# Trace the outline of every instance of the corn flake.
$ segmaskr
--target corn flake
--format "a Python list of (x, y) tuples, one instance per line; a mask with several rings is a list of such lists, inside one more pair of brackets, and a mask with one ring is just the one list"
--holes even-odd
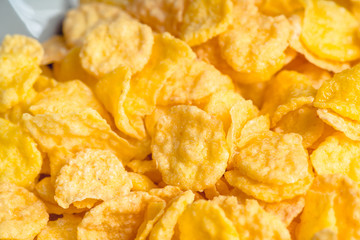
[(170, 106), (182, 104), (192, 104), (202, 107), (214, 93), (224, 90), (233, 90), (234, 88), (233, 84), (230, 78), (222, 74), (213, 66), (203, 61), (195, 60), (196, 61), (189, 62), (185, 64), (184, 68), (180, 68), (171, 75), (166, 82), (160, 92), (157, 101), (157, 105), (164, 106)]
[(235, 70), (225, 61), (221, 55), (220, 47), (218, 41), (218, 37), (216, 37), (198, 46), (194, 47), (194, 50), (199, 58), (204, 61), (211, 63), (213, 65), (224, 74), (228, 75), (235, 82), (241, 84), (250, 84), (268, 81), (276, 72), (280, 70), (283, 65), (285, 64), (285, 60), (281, 58), (276, 60), (273, 65), (269, 66), (270, 67), (264, 69), (260, 72), (239, 72)]
[(224, 211), (226, 215), (233, 223), (239, 235), (244, 239), (262, 239), (266, 240), (275, 239), (290, 239), (290, 235), (284, 224), (275, 216), (267, 212), (260, 206), (256, 200), (245, 200), (244, 204), (239, 204), (237, 199), (234, 197), (221, 196), (214, 199), (213, 202), (220, 206)]
[(78, 239), (81, 240), (92, 238), (105, 239), (116, 239), (131, 240), (135, 238), (137, 234), (137, 232), (143, 221), (145, 213), (150, 202), (161, 202), (162, 200), (154, 196), (152, 196), (144, 192), (134, 192), (127, 195), (118, 197), (108, 201), (106, 201), (87, 212), (82, 221), (78, 227)]
[(73, 215), (65, 214), (60, 218), (54, 221), (49, 221), (46, 227), (41, 231), (37, 237), (37, 240), (45, 240), (49, 239), (58, 240), (64, 239), (69, 240), (76, 240), (77, 238), (77, 227), (80, 223), (82, 219), (81, 217)]
[(209, 101), (205, 107), (204, 110), (211, 115), (216, 117), (220, 120), (222, 121), (225, 132), (227, 132), (230, 126), (232, 121), (230, 111), (233, 106), (238, 103), (242, 103), (245, 101), (244, 100), (241, 95), (233, 91), (221, 91), (214, 94), (210, 97)]
[(360, 157), (360, 145), (359, 143), (348, 138), (341, 133), (336, 133), (326, 138), (316, 149), (315, 149), (311, 155), (311, 161), (313, 166), (316, 173), (320, 175), (333, 174), (341, 174), (346, 175), (353, 180), (360, 183), (360, 179), (358, 173), (360, 170), (360, 165), (358, 164), (358, 160)]
[(174, 230), (176, 225), (179, 218), (185, 210), (187, 206), (193, 202), (195, 195), (189, 190), (180, 195), (172, 200), (168, 205), (164, 213), (155, 225), (151, 231), (149, 236), (149, 240), (155, 240), (160, 239), (167, 240), (171, 240), (174, 234)]
[(306, 105), (296, 110), (290, 112), (284, 116), (282, 118), (275, 126), (274, 131), (280, 133), (296, 133), (302, 136), (303, 140), (303, 144), (305, 148), (307, 148), (314, 144), (321, 136), (324, 130), (324, 123), (317, 115), (316, 108)]
[(120, 160), (110, 151), (102, 150), (87, 149), (76, 154), (74, 158), (68, 160), (68, 163), (62, 167), (56, 179), (55, 186), (55, 200), (62, 208), (68, 208), (70, 204), (90, 198), (91, 199), (108, 200), (117, 196), (125, 195), (130, 192), (132, 185), (131, 181)]
[(152, 27), (156, 31), (161, 33), (168, 32), (175, 36), (176, 36), (179, 31), (180, 24), (183, 20), (184, 9), (186, 1), (184, 0), (133, 0), (131, 1), (114, 1), (114, 3), (124, 9), (142, 22)]
[(313, 239), (314, 235), (320, 236), (323, 235), (337, 236), (337, 239), (357, 239), (360, 235), (359, 217), (357, 213), (360, 207), (360, 191), (356, 183), (343, 175), (319, 175), (314, 181), (312, 186), (306, 195), (305, 207), (301, 217), (301, 222), (298, 227), (297, 235), (297, 239)]
[(301, 39), (304, 44), (311, 52), (320, 57), (326, 59), (343, 62), (355, 60), (360, 57), (360, 52), (359, 41), (356, 36), (359, 26), (358, 22), (351, 13), (344, 8), (333, 1), (315, 0), (310, 0), (306, 2), (301, 37)]
[(80, 5), (77, 9), (73, 9), (67, 12), (66, 16), (63, 23), (63, 31), (66, 42), (69, 47), (81, 46), (87, 33), (98, 24), (105, 21), (109, 21), (113, 19), (119, 15), (126, 15), (126, 13), (122, 13), (120, 9), (116, 7), (101, 3), (93, 3), (89, 4), (84, 4)]
[(127, 66), (134, 74), (142, 69), (148, 61), (150, 57), (154, 41), (154, 37), (151, 28), (132, 19), (127, 16), (121, 16), (109, 23), (107, 22), (99, 24), (86, 35), (80, 54), (81, 62), (84, 69), (94, 76), (99, 77), (108, 73), (120, 66)]
[(298, 11), (303, 10), (303, 5), (301, 0), (261, 0), (260, 2), (259, 9), (261, 12), (267, 15), (275, 16), (283, 14), (287, 16), (288, 16)]
[(262, 113), (266, 113), (270, 114), (271, 124), (273, 128), (277, 122), (288, 113), (296, 110), (300, 108), (305, 105), (310, 104), (313, 102), (316, 92), (316, 91), (312, 86), (310, 81), (305, 75), (298, 73), (294, 71), (287, 71), (285, 70), (277, 74), (275, 78), (270, 81), (264, 94), (264, 103), (261, 110)]
[(235, 146), (237, 145), (240, 138), (242, 134), (242, 130), (247, 122), (250, 120), (255, 118), (259, 114), (259, 110), (253, 105), (251, 101), (247, 100), (242, 100), (234, 105), (230, 110), (231, 122), (231, 124), (229, 129), (227, 133), (227, 142), (230, 147), (230, 161), (232, 161), (232, 158), (235, 150)]
[(236, 150), (233, 161), (234, 168), (238, 170), (243, 174), (248, 177), (267, 184), (292, 184), (304, 178), (308, 175), (308, 155), (302, 144), (302, 139), (300, 135), (292, 133), (286, 134), (279, 134), (269, 131), (251, 139), (243, 146), (239, 149)]
[(153, 156), (161, 173), (165, 183), (178, 186), (183, 189), (202, 190), (215, 184), (217, 180), (221, 177), (225, 170), (229, 156), (224, 133), (221, 122), (196, 107), (192, 106), (179, 105), (171, 108), (168, 114), (160, 118), (156, 127), (152, 144)]
[[(227, 218), (224, 211), (215, 203), (210, 201), (203, 200), (199, 200), (187, 206), (184, 212), (180, 217), (178, 222), (179, 226), (180, 236), (180, 240), (191, 239), (235, 239), (239, 239), (239, 236), (234, 225), (231, 220)], [(213, 226), (210, 229), (209, 226)]]
[(41, 72), (41, 70), (34, 60), (27, 56), (20, 54), (16, 54), (4, 53), (0, 55), (0, 114), (5, 112), (16, 105), (25, 100), (31, 95), (32, 87)]
[(3, 40), (0, 49), (0, 55), (7, 54), (18, 56), (20, 55), (28, 58), (35, 63), (38, 64), (42, 61), (44, 53), (44, 50), (41, 45), (38, 41), (32, 38), (21, 35), (6, 35)]
[(162, 188), (155, 188), (150, 190), (148, 194), (153, 195), (162, 199), (166, 201), (166, 202), (170, 202), (170, 201), (183, 193), (183, 191), (179, 189), (181, 188), (174, 186), (168, 185)]
[(96, 98), (90, 89), (85, 84), (78, 80), (74, 80), (64, 83), (60, 83), (56, 86), (52, 88), (43, 91), (37, 95), (33, 101), (29, 110), (33, 115), (43, 114), (58, 113), (64, 113), (64, 114), (77, 112), (87, 108), (90, 108), (95, 110), (105, 119), (111, 124), (111, 120), (109, 114), (105, 110), (101, 104)]
[(53, 65), (54, 76), (57, 80), (61, 82), (65, 82), (78, 79), (80, 80), (87, 85), (93, 90), (97, 82), (97, 79), (86, 72), (84, 68), (82, 67), (80, 59), (80, 48), (78, 47), (74, 47), (76, 48), (71, 49), (65, 57), (59, 62), (55, 62)]
[(285, 53), (284, 53), (288, 46), (288, 41), (290, 34), (290, 25), (288, 21), (284, 16), (272, 17), (263, 15), (259, 13), (248, 16), (249, 12), (240, 12), (242, 20), (236, 20), (233, 27), (219, 36), (219, 44), (221, 51), (221, 55), (232, 68), (236, 71), (244, 73), (259, 73), (270, 68), (280, 69), (285, 63)]
[(191, 46), (198, 45), (208, 40), (225, 31), (233, 19), (233, 4), (231, 0), (195, 0), (188, 3), (184, 10), (183, 20), (181, 24), (179, 35), (183, 39)]
[(271, 184), (266, 184), (252, 179), (245, 176), (240, 172), (236, 170), (232, 170), (225, 173), (225, 178), (229, 184), (241, 190), (246, 194), (251, 196), (257, 199), (267, 202), (279, 202), (287, 199), (291, 199), (297, 196), (305, 194), (309, 188), (312, 182), (313, 178), (313, 174), (309, 171), (308, 175), (304, 178), (292, 184), (285, 184), (281, 185)]
[(291, 48), (304, 55), (304, 56), (308, 61), (317, 66), (324, 69), (334, 72), (340, 72), (346, 69), (350, 68), (350, 66), (349, 62), (343, 62), (326, 59), (324, 59), (320, 57), (313, 53), (309, 50), (306, 47), (300, 39), (302, 30), (302, 22), (303, 16), (301, 15), (293, 14), (289, 19), (290, 22), (292, 27), (291, 35), (289, 43)]
[(304, 56), (300, 55), (299, 55), (288, 64), (288, 65), (284, 67), (288, 70), (296, 71), (308, 77), (311, 82), (312, 86), (316, 89), (320, 88), (323, 82), (331, 78), (333, 76), (330, 72), (315, 65), (306, 60)]
[(358, 97), (360, 93), (360, 85), (358, 81), (356, 76), (360, 73), (360, 65), (357, 66), (334, 75), (334, 77), (324, 82), (318, 91), (314, 102), (314, 106), (320, 108), (329, 108), (333, 111), (342, 116), (353, 120), (360, 121), (360, 98)]
[(89, 108), (73, 113), (67, 114), (63, 113), (49, 114), (40, 114), (33, 116), (29, 114), (23, 114), (23, 122), (26, 128), (37, 142), (42, 150), (46, 152), (53, 152), (60, 148), (63, 148), (69, 152), (75, 152), (87, 148), (104, 149), (112, 150), (120, 160), (125, 162), (136, 156), (141, 149), (131, 144), (126, 140), (118, 136), (110, 127), (97, 111)]
[(260, 201), (259, 202), (259, 203), (264, 209), (267, 212), (278, 217), (287, 226), (289, 226), (294, 219), (301, 213), (303, 209), (305, 204), (305, 200), (304, 196), (299, 196), (292, 199), (286, 200), (280, 202), (274, 203), (268, 203)]
[(342, 132), (349, 138), (356, 141), (360, 141), (360, 122), (358, 121), (343, 117), (333, 111), (329, 109), (318, 109), (317, 112), (318, 115), (323, 121), (331, 126), (335, 129)]
[(157, 183), (161, 182), (161, 174), (158, 170), (156, 166), (155, 161), (151, 160), (139, 160), (135, 159), (127, 163), (126, 167), (130, 168), (133, 172), (138, 173), (144, 175), (150, 179), (154, 182)]
[(47, 224), (49, 217), (46, 211), (45, 205), (32, 193), (22, 187), (16, 186), (15, 184), (3, 183), (0, 186), (0, 235), (2, 239), (33, 239)]
[(19, 126), (15, 125), (4, 119), (0, 118), (0, 182), (7, 182), (16, 184), (25, 187), (30, 187), (34, 183), (35, 179), (40, 172), (42, 163), (42, 158), (41, 154), (37, 148), (37, 146), (33, 139), (25, 133), (22, 130)]
[(150, 202), (147, 207), (147, 209), (144, 216), (144, 220), (142, 224), (140, 226), (137, 233), (135, 240), (146, 240), (148, 237), (154, 225), (164, 213), (166, 205), (166, 202), (162, 201), (164, 202)]
[(37, 196), (39, 196), (46, 206), (47, 212), (51, 214), (51, 213), (59, 215), (64, 214), (68, 214), (79, 213), (83, 212), (87, 210), (87, 208), (79, 209), (71, 205), (69, 208), (65, 209), (59, 206), (58, 205), (54, 198), (55, 194), (55, 189), (52, 182), (51, 177), (45, 177), (35, 185), (35, 192)]
[[(239, 137), (235, 143), (235, 147), (241, 148), (245, 146), (248, 142), (254, 138), (258, 137), (260, 135), (264, 134), (269, 133), (270, 125), (270, 120), (268, 116), (269, 115), (261, 115), (252, 119), (247, 122), (246, 123), (241, 130)], [(234, 149), (234, 152), (236, 152), (236, 149)], [(234, 155), (231, 156), (234, 157)]]
[(151, 189), (156, 188), (156, 186), (152, 181), (151, 179), (150, 179), (146, 176), (142, 174), (131, 172), (129, 172), (128, 175), (132, 183), (132, 191), (143, 191), (147, 192)]
[(42, 44), (44, 51), (44, 55), (41, 62), (42, 65), (45, 65), (61, 61), (67, 54), (69, 50), (67, 47), (63, 36), (58, 35), (52, 37), (46, 41)]

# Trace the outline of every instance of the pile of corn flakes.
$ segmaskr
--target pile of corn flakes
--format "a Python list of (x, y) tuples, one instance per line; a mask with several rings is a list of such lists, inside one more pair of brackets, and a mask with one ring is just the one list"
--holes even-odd
[(36, 240), (53, 239), (123, 239), (127, 240), (254, 239), (343, 240), (360, 238), (360, 64), (360, 0), (87, 0), (68, 12), (63, 24), (63, 35), (55, 36), (42, 44), (26, 36), (16, 35), (6, 36), (0, 48), (0, 239)]

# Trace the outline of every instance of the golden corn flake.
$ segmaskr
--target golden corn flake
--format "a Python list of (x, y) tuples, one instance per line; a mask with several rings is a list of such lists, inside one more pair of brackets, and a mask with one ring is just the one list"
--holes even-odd
[(239, 234), (238, 234), (234, 225), (231, 220), (227, 218), (224, 211), (215, 203), (210, 201), (202, 200), (198, 200), (187, 207), (184, 212), (180, 217), (178, 222), (179, 226), (180, 236), (179, 240), (194, 239), (220, 239), (239, 239)]
[(80, 201), (77, 201), (73, 202), (73, 206), (78, 209), (89, 209), (91, 208), (100, 201), (97, 199), (88, 198)]
[(50, 214), (62, 215), (65, 214), (82, 214), (90, 209), (87, 208), (76, 208), (76, 207), (71, 205), (69, 208), (65, 209), (61, 207), (56, 204), (51, 203), (43, 201), (46, 207), (47, 212)]
[(206, 103), (211, 95), (219, 91), (226, 90), (233, 90), (234, 86), (231, 80), (228, 76), (224, 75), (213, 66), (203, 61), (196, 60), (187, 62), (183, 68), (180, 68), (171, 75), (166, 82), (160, 92), (157, 101), (157, 105), (165, 106), (183, 104), (192, 104), (200, 107)]
[(264, 69), (260, 72), (240, 72), (236, 71), (225, 61), (221, 55), (220, 47), (218, 41), (218, 37), (216, 37), (198, 46), (194, 47), (194, 50), (199, 58), (204, 61), (211, 63), (213, 65), (224, 74), (230, 76), (233, 81), (237, 83), (244, 84), (249, 84), (263, 82), (268, 80), (278, 71), (279, 71), (284, 64), (284, 59), (277, 59), (274, 65), (269, 66), (269, 67)]
[(140, 226), (137, 233), (135, 240), (146, 240), (148, 237), (154, 225), (164, 213), (166, 205), (166, 202), (162, 201), (163, 202), (150, 202), (147, 207), (147, 209), (144, 216), (144, 220), (142, 224)]
[(290, 41), (289, 43), (291, 48), (304, 55), (304, 56), (308, 61), (317, 66), (324, 69), (334, 72), (340, 72), (344, 70), (349, 68), (350, 66), (349, 62), (343, 62), (326, 59), (324, 59), (318, 56), (312, 52), (308, 49), (306, 47), (300, 39), (302, 30), (302, 22), (303, 16), (301, 15), (293, 14), (289, 19), (290, 22), (292, 27), (290, 28), (292, 29), (291, 34)]
[(105, 107), (112, 115), (114, 118), (117, 128), (121, 130), (131, 136), (130, 131), (135, 133), (132, 127), (128, 118), (122, 116), (126, 116), (124, 105), (125, 100), (130, 88), (130, 84), (131, 74), (128, 68), (123, 67), (119, 67), (99, 80), (100, 81), (96, 84), (95, 91), (97, 96)]
[(109, 114), (105, 110), (101, 104), (96, 98), (90, 88), (88, 88), (85, 84), (78, 80), (74, 80), (64, 83), (60, 83), (56, 86), (50, 89), (47, 89), (37, 95), (29, 109), (30, 112), (35, 115), (39, 114), (62, 113), (73, 113), (86, 108), (91, 108), (97, 111), (102, 117), (111, 122)]
[(68, 208), (70, 204), (90, 198), (91, 199), (106, 200), (129, 193), (132, 186), (132, 183), (120, 160), (110, 151), (104, 150), (87, 149), (78, 153), (77, 153), (75, 157), (69, 160), (67, 164), (62, 167), (56, 179), (55, 186), (55, 200), (62, 208)]
[[(39, 93), (44, 91), (47, 89), (53, 88), (58, 85), (58, 83), (53, 77), (49, 76), (47, 76), (42, 73), (43, 74), (39, 76), (33, 86), (34, 90)], [(31, 104), (33, 104), (32, 101)]]
[(0, 113), (0, 117), (9, 121), (15, 124), (20, 125), (20, 124), (22, 118), (22, 114), (28, 112), (28, 109), (32, 101), (36, 96), (36, 92), (32, 89), (31, 88), (30, 92), (26, 98), (26, 100), (21, 102), (5, 112), (1, 114)]
[(233, 19), (233, 4), (231, 0), (195, 0), (189, 2), (185, 8), (184, 13), (183, 20), (181, 24), (180, 30), (179, 37), (183, 39), (191, 46), (198, 45), (208, 40), (225, 31)]
[(220, 206), (224, 211), (226, 215), (233, 223), (241, 239), (262, 239), (266, 240), (275, 239), (290, 239), (290, 235), (284, 224), (275, 216), (267, 212), (260, 206), (256, 200), (246, 200), (243, 204), (239, 204), (237, 199), (234, 197), (221, 196), (214, 199), (213, 202)]
[(64, 37), (59, 35), (57, 35), (52, 37), (46, 41), (42, 44), (44, 51), (44, 55), (41, 62), (42, 65), (45, 65), (61, 61), (67, 54), (69, 50), (66, 45), (65, 42)]
[(34, 181), (37, 176), (40, 172), (42, 163), (42, 157), (40, 152), (37, 148), (36, 144), (32, 138), (22, 131), (20, 127), (4, 119), (0, 118), (0, 183), (4, 182), (13, 183), (25, 187), (29, 187)]
[(359, 23), (351, 13), (345, 8), (333, 1), (317, 0), (310, 0), (306, 2), (301, 38), (301, 39), (305, 46), (316, 55), (322, 58), (332, 60), (344, 62), (358, 59), (360, 56), (360, 52), (359, 41), (357, 36), (357, 32), (359, 27)]
[(222, 195), (230, 195), (231, 193), (231, 187), (226, 181), (223, 176), (222, 178), (217, 181), (215, 185), (210, 188), (204, 190), (204, 192), (206, 199), (212, 200), (215, 197)]
[(327, 109), (318, 109), (317, 112), (318, 115), (323, 121), (331, 126), (335, 129), (342, 132), (349, 138), (356, 141), (360, 141), (360, 122), (358, 121), (343, 117), (331, 110)]
[(303, 5), (301, 0), (260, 0), (259, 10), (263, 13), (267, 15), (275, 16), (283, 14), (287, 16), (291, 15), (295, 12), (303, 9)]
[(304, 56), (300, 55), (299, 55), (288, 64), (285, 68), (289, 70), (296, 71), (308, 77), (311, 82), (312, 86), (316, 89), (320, 88), (323, 82), (331, 78), (333, 76), (330, 72), (315, 65), (306, 60)]
[(97, 111), (89, 108), (73, 113), (67, 114), (63, 113), (49, 114), (39, 114), (35, 116), (28, 114), (23, 114), (23, 122), (26, 128), (37, 142), (43, 151), (48, 152), (56, 151), (56, 149), (63, 148), (71, 152), (76, 152), (85, 148), (104, 149), (112, 150), (120, 160), (125, 162), (136, 156), (139, 152), (140, 149), (130, 143), (113, 132), (105, 120), (101, 117)]
[(124, 9), (142, 22), (152, 27), (155, 31), (163, 33), (168, 32), (175, 36), (177, 35), (179, 26), (183, 19), (184, 8), (186, 1), (184, 0), (133, 0), (129, 1), (113, 1), (111, 2)]
[[(263, 134), (265, 134), (269, 133), (270, 125), (270, 120), (268, 116), (269, 115), (261, 115), (259, 116), (254, 118), (248, 121), (243, 127), (240, 132), (239, 138), (236, 139), (235, 146), (239, 148), (241, 148), (245, 146), (249, 141)], [(238, 151), (234, 148), (234, 152)], [(235, 155), (232, 155), (232, 161), (234, 156)]]
[(55, 189), (52, 182), (51, 177), (45, 177), (35, 185), (35, 192), (37, 196), (39, 196), (46, 206), (47, 212), (59, 215), (63, 214), (67, 214), (80, 213), (85, 211), (89, 209), (86, 208), (82, 208), (84, 209), (77, 208), (71, 205), (69, 208), (65, 209), (59, 206), (58, 205), (54, 198), (55, 194)]
[(243, 97), (239, 94), (233, 91), (221, 91), (216, 93), (211, 96), (208, 103), (205, 107), (204, 110), (211, 115), (216, 117), (220, 120), (222, 121), (225, 132), (227, 132), (232, 122), (231, 117), (230, 111), (233, 106), (237, 103), (243, 103), (244, 101)]
[(360, 93), (360, 84), (357, 77), (360, 72), (360, 65), (356, 65), (355, 67), (334, 75), (334, 77), (324, 82), (318, 91), (314, 102), (314, 106), (320, 108), (329, 108), (333, 111), (342, 116), (349, 118), (353, 120), (360, 121), (360, 98), (358, 97)]
[(76, 48), (71, 49), (67, 55), (59, 62), (54, 62), (53, 67), (54, 76), (58, 81), (63, 82), (79, 79), (80, 80), (91, 88), (93, 89), (94, 88), (97, 81), (97, 79), (86, 72), (84, 68), (82, 67), (80, 59), (80, 53), (81, 49), (78, 47), (74, 47)]
[(278, 74), (275, 78), (270, 81), (264, 95), (264, 103), (261, 109), (262, 113), (269, 113), (271, 121), (271, 125), (274, 126), (285, 115), (290, 112), (298, 109), (307, 104), (311, 104), (313, 102), (316, 92), (316, 91), (312, 86), (310, 81), (305, 75), (298, 73), (294, 71), (288, 71), (284, 70)]
[(316, 112), (316, 108), (306, 105), (302, 107), (290, 112), (281, 118), (281, 120), (275, 125), (274, 131), (280, 133), (296, 133), (302, 136), (303, 140), (303, 144), (305, 148), (309, 147), (320, 138), (323, 133), (324, 129), (324, 122), (318, 117)]
[(153, 195), (162, 199), (168, 202), (175, 198), (183, 193), (183, 191), (179, 189), (181, 188), (174, 186), (168, 185), (162, 188), (155, 188), (150, 190), (148, 194)]
[(86, 214), (78, 227), (78, 239), (81, 240), (92, 238), (103, 239), (116, 239), (131, 240), (135, 238), (138, 230), (144, 219), (145, 213), (150, 202), (161, 202), (162, 200), (154, 196), (152, 196), (144, 192), (133, 192), (125, 196), (121, 196), (105, 202), (95, 207), (88, 212)]
[(161, 182), (161, 174), (157, 169), (155, 161), (151, 160), (133, 160), (128, 163), (127, 163), (126, 167), (130, 168), (133, 172), (145, 175), (146, 176), (154, 182), (157, 183)]
[(15, 54), (5, 53), (0, 55), (0, 113), (6, 112), (8, 110), (12, 107), (29, 97), (30, 92), (33, 90), (32, 87), (41, 72), (41, 70), (34, 60), (27, 56), (20, 54)]
[(35, 190), (37, 195), (44, 201), (51, 203), (56, 204), (56, 201), (54, 200), (55, 190), (54, 186), (52, 185), (51, 178), (49, 177), (45, 177), (35, 185)]
[(152, 137), (154, 133), (155, 128), (157, 123), (160, 118), (161, 117), (166, 114), (169, 108), (170, 107), (157, 106), (150, 115), (146, 115), (144, 120), (146, 129), (148, 134)]
[(219, 36), (219, 44), (221, 51), (221, 55), (232, 68), (238, 72), (251, 73), (259, 73), (276, 65), (278, 70), (285, 64), (285, 55), (284, 51), (288, 48), (288, 41), (290, 34), (290, 25), (287, 19), (283, 16), (273, 17), (262, 15), (259, 12), (253, 15), (247, 16), (250, 13), (242, 12), (238, 14), (241, 14), (247, 17), (246, 21), (235, 21), (232, 28)]
[(149, 240), (157, 240), (161, 239), (166, 240), (171, 240), (174, 234), (174, 230), (176, 225), (179, 218), (183, 213), (188, 205), (192, 203), (194, 200), (195, 195), (189, 190), (180, 195), (172, 200), (168, 205), (165, 212), (154, 226), (150, 233)]
[(151, 179), (150, 179), (145, 175), (137, 173), (131, 172), (129, 172), (128, 175), (132, 183), (132, 191), (143, 191), (147, 192), (151, 189), (156, 188), (156, 186), (152, 181)]
[(134, 74), (142, 69), (148, 61), (150, 57), (154, 40), (153, 34), (151, 28), (132, 19), (127, 16), (119, 16), (117, 19), (109, 23), (107, 22), (99, 24), (86, 35), (80, 54), (82, 65), (86, 71), (98, 77), (110, 72), (120, 66), (127, 66)]
[(134, 75), (130, 78), (131, 74), (128, 69), (120, 67), (114, 72), (107, 75), (100, 80), (96, 88), (97, 94), (106, 107), (114, 116), (117, 128), (128, 135), (137, 139), (143, 139), (146, 135), (146, 131), (144, 125), (143, 118), (151, 113), (155, 109), (157, 97), (162, 87), (166, 81), (175, 71), (180, 65), (187, 61), (193, 60), (195, 56), (190, 47), (183, 42), (166, 33), (159, 35), (155, 35), (155, 40), (150, 59), (142, 71)]
[(359, 215), (357, 214), (360, 208), (360, 190), (357, 184), (343, 175), (319, 175), (315, 180), (311, 188), (306, 195), (305, 207), (301, 217), (301, 222), (298, 227), (297, 235), (297, 239), (312, 239), (316, 235), (325, 235), (324, 231), (332, 233), (325, 234), (331, 236), (335, 235), (339, 239), (358, 239), (360, 236), (360, 232)]
[(38, 41), (32, 38), (21, 35), (6, 35), (3, 40), (0, 49), (0, 55), (7, 54), (18, 56), (20, 55), (28, 58), (35, 63), (38, 64), (42, 61), (44, 53), (44, 50), (41, 45)]
[(304, 196), (299, 196), (292, 199), (286, 200), (280, 202), (274, 203), (268, 203), (260, 201), (259, 200), (259, 204), (263, 207), (265, 211), (270, 213), (278, 217), (287, 226), (301, 213), (303, 209), (305, 204), (305, 200)]
[(259, 113), (259, 111), (257, 107), (253, 105), (251, 101), (242, 99), (244, 100), (237, 103), (230, 109), (231, 123), (230, 127), (227, 133), (227, 142), (230, 147), (230, 160), (231, 160), (234, 153), (235, 147), (238, 143), (243, 128), (248, 121), (256, 117)]
[(274, 184), (266, 184), (252, 179), (244, 175), (240, 172), (236, 170), (232, 170), (225, 173), (225, 178), (229, 184), (239, 189), (245, 193), (257, 199), (262, 200), (266, 202), (279, 202), (287, 199), (291, 199), (297, 196), (305, 194), (309, 188), (312, 182), (313, 178), (312, 172), (309, 170), (308, 174), (305, 178), (298, 181), (292, 184), (284, 184), (280, 185)]
[(360, 157), (360, 146), (359, 142), (354, 141), (348, 138), (341, 133), (335, 133), (327, 138), (315, 149), (311, 155), (311, 161), (315, 170), (317, 174), (321, 175), (332, 174), (341, 174), (346, 175), (350, 178), (355, 181), (360, 182), (360, 177), (359, 179), (358, 173), (360, 169), (360, 164), (357, 162)]
[(94, 27), (98, 24), (104, 21), (108, 21), (113, 19), (119, 15), (126, 15), (126, 13), (122, 13), (120, 9), (116, 7), (101, 3), (92, 3), (90, 4), (84, 4), (80, 5), (77, 9), (73, 9), (67, 12), (66, 16), (63, 23), (63, 31), (66, 42), (69, 47), (81, 46), (87, 33)]
[(161, 173), (165, 183), (178, 186), (183, 189), (202, 190), (215, 184), (218, 179), (222, 176), (225, 170), (229, 156), (224, 132), (222, 127), (222, 123), (205, 112), (196, 107), (192, 106), (179, 105), (171, 108), (168, 114), (160, 118), (156, 127), (152, 144), (153, 156)]
[(325, 229), (318, 231), (320, 232), (315, 233), (313, 237), (310, 239), (315, 240), (337, 240), (337, 232), (333, 230), (335, 229), (329, 228), (325, 228)]
[(46, 226), (49, 217), (46, 211), (45, 205), (32, 193), (25, 189), (14, 184), (6, 183), (2, 183), (0, 186), (0, 235), (1, 239), (32, 239)]
[(38, 240), (45, 240), (49, 239), (60, 240), (76, 240), (77, 238), (77, 227), (80, 223), (82, 219), (81, 217), (73, 215), (65, 214), (60, 218), (54, 221), (49, 221), (46, 227), (38, 234), (37, 239)]
[(261, 83), (245, 84), (235, 84), (235, 91), (237, 92), (246, 99), (252, 101), (254, 105), (258, 107), (259, 108), (262, 106), (263, 102), (263, 95), (266, 88), (266, 82), (259, 82)]
[(234, 168), (238, 170), (243, 174), (248, 177), (263, 183), (270, 184), (292, 184), (304, 178), (308, 175), (308, 155), (302, 144), (302, 138), (300, 135), (292, 133), (286, 134), (279, 134), (268, 131), (268, 132), (260, 135), (250, 140), (241, 148), (236, 150), (233, 162)]

